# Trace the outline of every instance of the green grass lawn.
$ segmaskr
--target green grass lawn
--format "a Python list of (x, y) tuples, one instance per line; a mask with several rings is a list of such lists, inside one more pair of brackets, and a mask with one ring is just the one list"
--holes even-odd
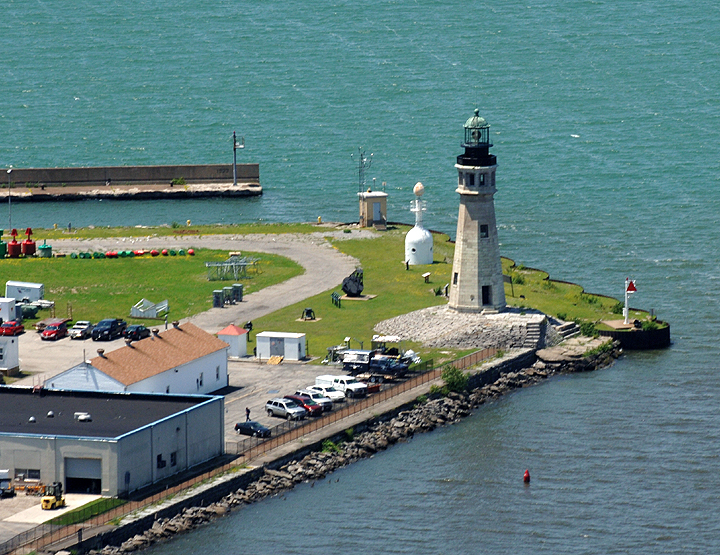
[[(580, 285), (559, 281), (551, 280), (546, 272), (517, 265), (511, 260), (503, 258), (503, 273), (512, 277), (513, 285), (505, 284), (507, 305), (518, 307), (530, 307), (541, 311), (546, 314), (568, 321), (576, 320), (590, 322), (597, 322), (601, 320), (615, 320), (622, 319), (621, 305), (617, 299), (601, 295), (586, 293)], [(630, 311), (630, 319), (646, 319), (648, 314), (642, 311)]]
[[(147, 320), (136, 320), (129, 318), (130, 308), (144, 297), (155, 303), (168, 299), (170, 308), (169, 319), (181, 319), (209, 309), (212, 305), (212, 291), (230, 285), (233, 281), (208, 281), (205, 261), (219, 262), (228, 259), (228, 251), (195, 249), (195, 256), (153, 257), (148, 256), (129, 258), (105, 259), (39, 258), (0, 259), (0, 285), (9, 280), (43, 283), (47, 300), (55, 301), (55, 316), (97, 322), (103, 318), (122, 317), (130, 322), (147, 324)], [(240, 281), (244, 286), (244, 294), (248, 294), (273, 284), (279, 283), (302, 273), (302, 267), (286, 258), (269, 254), (247, 252), (243, 255), (259, 257), (258, 272)], [(40, 310), (37, 318), (45, 318), (52, 315), (49, 310)]]

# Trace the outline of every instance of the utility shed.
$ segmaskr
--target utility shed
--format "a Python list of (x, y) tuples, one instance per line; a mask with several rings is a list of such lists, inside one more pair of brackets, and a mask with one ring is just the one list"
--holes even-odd
[(273, 332), (267, 331), (256, 334), (257, 352), (257, 356), (262, 359), (267, 359), (273, 356), (282, 356), (286, 360), (303, 360), (306, 356), (306, 339), (305, 334), (300, 333), (280, 332)]
[(238, 358), (247, 356), (247, 338), (248, 330), (245, 329), (234, 324), (231, 324), (219, 332), (217, 337), (229, 345), (228, 354), (229, 357)]
[(156, 334), (107, 353), (99, 349), (97, 356), (49, 379), (46, 385), (52, 389), (156, 393), (207, 394), (228, 386), (227, 363), (228, 344), (190, 323), (176, 324), (170, 329)]
[(7, 376), (15, 376), (19, 371), (19, 338), (16, 336), (0, 336), (0, 374)]
[(123, 495), (184, 471), (223, 454), (224, 450), (224, 397), (215, 396), (193, 396), (54, 391), (14, 387), (0, 387), (0, 467), (10, 469), (16, 479), (21, 475), (47, 483), (62, 482), (65, 490), (71, 493), (94, 493), (109, 496)]

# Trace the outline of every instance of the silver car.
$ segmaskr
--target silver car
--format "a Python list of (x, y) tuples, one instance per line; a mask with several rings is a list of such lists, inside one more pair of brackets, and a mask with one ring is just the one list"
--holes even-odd
[(85, 339), (91, 337), (93, 328), (94, 327), (90, 321), (77, 321), (69, 331), (69, 335), (71, 339)]
[(278, 398), (267, 401), (265, 408), (269, 416), (277, 416), (291, 420), (302, 420), (306, 415), (306, 410), (298, 405), (290, 399)]

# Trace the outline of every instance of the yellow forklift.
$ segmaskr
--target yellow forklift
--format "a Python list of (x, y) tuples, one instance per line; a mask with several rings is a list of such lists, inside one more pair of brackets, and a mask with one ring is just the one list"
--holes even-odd
[(45, 488), (41, 503), (41, 508), (45, 510), (50, 510), (65, 507), (66, 503), (63, 493), (62, 483), (58, 482), (54, 482), (53, 484), (44, 486)]

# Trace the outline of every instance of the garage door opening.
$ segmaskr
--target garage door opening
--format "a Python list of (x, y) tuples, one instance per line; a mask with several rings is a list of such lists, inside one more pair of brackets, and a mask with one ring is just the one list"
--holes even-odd
[(102, 474), (101, 465), (101, 459), (65, 458), (65, 488), (67, 493), (100, 494), (102, 490), (101, 485), (101, 478)]
[(66, 480), (66, 493), (93, 494), (101, 494), (101, 479), (83, 478), (74, 478), (68, 477)]

